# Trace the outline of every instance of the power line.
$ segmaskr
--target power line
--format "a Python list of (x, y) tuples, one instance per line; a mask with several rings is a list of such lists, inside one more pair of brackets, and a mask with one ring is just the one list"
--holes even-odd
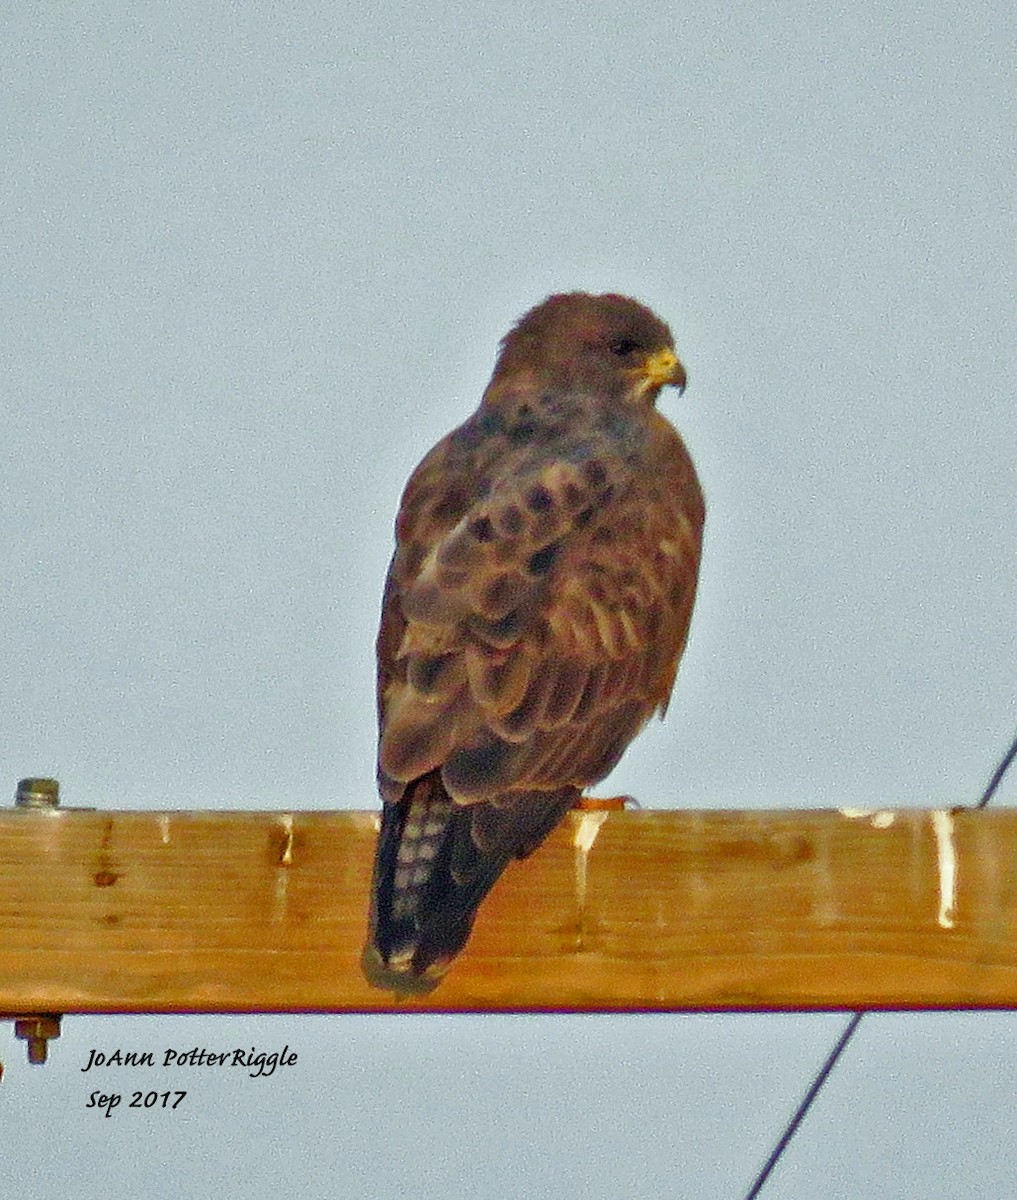
[(1005, 774), (1017, 755), (1017, 737), (998, 765), (975, 808), (982, 809), (990, 802)]
[[(853, 1038), (865, 1014), (863, 1010), (852, 1014), (844, 1030), (814, 1078), (746, 1195), (744, 1200), (756, 1200), (824, 1085), (827, 1079)], [(974, 808), (982, 809), (990, 802), (1007, 771), (1017, 756), (1017, 735), (994, 771), (982, 795)]]
[(746, 1196), (745, 1200), (756, 1200), (767, 1179), (793, 1137), (812, 1104), (841, 1055), (853, 1036), (864, 1015), (861, 1010), (851, 1015), (849, 1022), (814, 1079), (791, 1119), (787, 1124), (766, 1162)]

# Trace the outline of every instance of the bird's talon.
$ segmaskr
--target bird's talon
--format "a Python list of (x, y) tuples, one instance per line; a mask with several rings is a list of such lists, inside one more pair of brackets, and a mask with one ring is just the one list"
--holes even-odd
[(574, 810), (587, 812), (606, 811), (622, 811), (629, 807), (635, 808), (639, 807), (638, 801), (633, 796), (624, 795), (613, 797), (581, 797), (574, 806)]

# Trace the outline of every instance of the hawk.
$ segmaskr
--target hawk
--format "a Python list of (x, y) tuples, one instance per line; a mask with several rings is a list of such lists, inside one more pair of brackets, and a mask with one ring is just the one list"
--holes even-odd
[(495, 370), (477, 411), (431, 450), (412, 474), (401, 501), (377, 644), (379, 733), (378, 780), (383, 806), (372, 888), (369, 936), (361, 965), (370, 984), (401, 993), (426, 992), (435, 986), (469, 937), (478, 906), (511, 860), (530, 854), (579, 800), (582, 789), (606, 776), (650, 716), (667, 708), (693, 609), (705, 508), (694, 466), (680, 436), (654, 405), (664, 385), (684, 389), (686, 378), (667, 325), (641, 304), (622, 295), (571, 293), (552, 296), (523, 316), (502, 341)]

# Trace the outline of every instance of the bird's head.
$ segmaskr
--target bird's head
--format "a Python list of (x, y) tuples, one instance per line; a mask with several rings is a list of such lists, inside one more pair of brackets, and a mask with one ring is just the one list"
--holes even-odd
[(597, 295), (577, 292), (554, 295), (524, 315), (503, 340), (490, 388), (497, 390), (521, 386), (555, 390), (582, 391), (612, 401), (652, 407), (662, 387), (672, 385), (684, 390), (686, 378), (684, 369), (676, 354), (670, 328), (646, 307), (625, 296), (614, 294)]

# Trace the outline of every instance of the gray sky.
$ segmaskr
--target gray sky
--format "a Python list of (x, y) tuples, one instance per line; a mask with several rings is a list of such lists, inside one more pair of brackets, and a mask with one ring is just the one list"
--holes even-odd
[[(671, 711), (633, 746), (607, 785), (659, 807), (946, 805), (974, 801), (1017, 725), (1015, 220), (1017, 19), (1012, 4), (681, 4), (373, 5), (35, 4), (14, 0), (0, 20), (3, 67), (0, 383), (4, 445), (0, 763), (9, 785), (30, 772), (59, 776), (67, 803), (112, 808), (373, 807), (373, 637), (399, 490), (423, 451), (475, 406), (507, 325), (552, 290), (628, 291), (671, 322), (691, 387), (665, 405), (695, 455), (710, 506), (699, 606)], [(45, 1070), (26, 1068), (11, 1040), (0, 1102), (20, 1149), (4, 1171), (24, 1200), (61, 1194), (162, 1196), (401, 1195), (739, 1198), (844, 1019), (824, 1016), (70, 1018)], [(1017, 1024), (1008, 1013), (872, 1017), (765, 1193), (768, 1200), (931, 1195), (956, 1200), (1012, 1193), (1017, 1171), (1011, 1124)], [(266, 1081), (190, 1071), (82, 1075), (90, 1048), (282, 1046), (298, 1050), (299, 1066)], [(188, 1088), (178, 1110), (97, 1114), (84, 1106), (92, 1089)], [(998, 803), (1017, 800), (1013, 774)]]

